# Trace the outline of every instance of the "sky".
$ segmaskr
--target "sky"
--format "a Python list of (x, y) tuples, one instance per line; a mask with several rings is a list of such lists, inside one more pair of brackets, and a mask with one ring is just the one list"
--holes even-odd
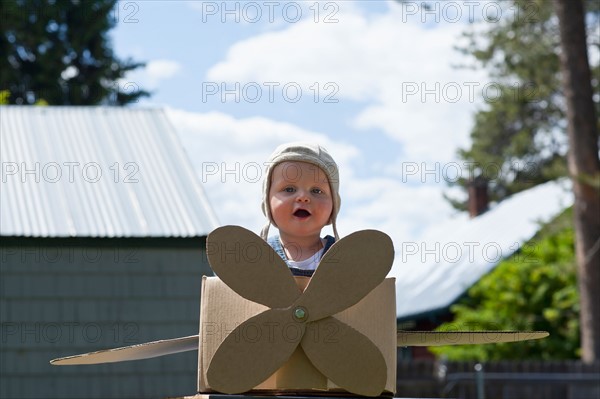
[[(127, 90), (145, 89), (153, 92), (152, 98), (140, 100), (135, 106), (165, 109), (182, 142), (221, 224), (240, 225), (258, 233), (266, 220), (260, 209), (262, 176), (268, 157), (280, 143), (299, 140), (317, 141), (329, 150), (339, 166), (342, 204), (337, 226), (341, 236), (363, 229), (378, 229), (390, 235), (395, 243), (420, 240), (443, 225), (467, 217), (453, 210), (442, 194), (458, 197), (463, 194), (447, 185), (470, 168), (457, 159), (457, 149), (467, 147), (475, 112), (485, 106), (483, 99), (495, 97), (494, 82), (480, 69), (457, 67), (474, 63), (455, 48), (466, 42), (461, 36), (475, 19), (482, 21), (478, 26), (497, 23), (500, 14), (513, 12), (493, 2), (436, 2), (431, 9), (424, 8), (420, 2), (368, 1), (306, 1), (120, 1), (115, 12), (117, 24), (110, 37), (117, 56), (147, 63), (145, 68), (132, 72), (119, 83)], [(331, 234), (329, 226), (322, 233)]]

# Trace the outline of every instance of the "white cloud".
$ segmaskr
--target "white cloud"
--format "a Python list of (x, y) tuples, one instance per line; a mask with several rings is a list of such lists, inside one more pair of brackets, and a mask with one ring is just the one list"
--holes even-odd
[(170, 78), (174, 76), (175, 74), (181, 70), (181, 66), (178, 62), (170, 60), (160, 59), (162, 60), (154, 60), (149, 62), (146, 66), (146, 71), (149, 78), (156, 81)]
[(336, 97), (369, 103), (351, 122), (356, 129), (379, 129), (404, 146), (404, 154), (416, 159), (446, 161), (454, 159), (457, 147), (467, 145), (469, 131), (479, 92), (485, 83), (483, 73), (453, 68), (452, 64), (460, 61), (460, 55), (454, 48), (465, 25), (458, 23), (440, 23), (430, 26), (414, 19), (408, 20), (401, 7), (391, 2), (387, 13), (368, 17), (360, 13), (355, 7), (346, 8), (342, 2), (338, 17), (339, 23), (325, 24), (304, 20), (280, 31), (269, 32), (240, 41), (230, 48), (225, 59), (211, 68), (207, 74), (209, 80), (235, 82), (297, 82), (307, 89), (317, 81), (322, 85), (328, 82), (335, 82), (340, 87)]
[(147, 90), (156, 90), (162, 81), (175, 77), (182, 69), (180, 62), (166, 59), (156, 59), (146, 63), (145, 67), (134, 70), (127, 74), (126, 78), (120, 80), (122, 85), (123, 85), (132, 83)]

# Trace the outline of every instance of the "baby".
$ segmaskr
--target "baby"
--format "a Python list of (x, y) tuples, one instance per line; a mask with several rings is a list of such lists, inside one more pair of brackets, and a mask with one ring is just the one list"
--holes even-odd
[[(269, 220), (261, 233), (261, 237), (267, 241), (288, 265), (294, 275), (311, 277), (321, 258), (338, 237), (336, 219), (341, 203), (339, 192), (339, 177), (338, 168), (334, 160), (324, 148), (316, 144), (296, 142), (282, 145), (277, 148), (268, 161), (266, 177), (263, 183), (263, 193), (262, 210)], [(321, 229), (331, 223), (335, 237), (327, 236), (321, 239)], [(279, 229), (279, 236), (268, 238), (268, 231), (271, 223)]]

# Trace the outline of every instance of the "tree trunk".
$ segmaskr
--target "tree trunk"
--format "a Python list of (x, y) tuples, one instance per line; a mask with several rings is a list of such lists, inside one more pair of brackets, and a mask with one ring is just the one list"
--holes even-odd
[(581, 304), (581, 328), (582, 360), (587, 363), (600, 361), (600, 191), (600, 162), (598, 158), (598, 123), (592, 96), (591, 77), (587, 51), (583, 0), (554, 0), (554, 7), (559, 20), (561, 47), (561, 67), (567, 111), (569, 150), (568, 159), (569, 174), (572, 180), (575, 200), (574, 215), (576, 256), (578, 265), (578, 282)]

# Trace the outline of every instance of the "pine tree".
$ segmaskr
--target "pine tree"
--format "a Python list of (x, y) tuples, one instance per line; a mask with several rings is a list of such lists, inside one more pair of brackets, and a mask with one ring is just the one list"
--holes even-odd
[(573, 185), (575, 201), (574, 223), (576, 234), (576, 251), (578, 267), (578, 283), (581, 300), (581, 325), (582, 361), (589, 363), (600, 361), (600, 303), (597, 297), (600, 286), (600, 161), (598, 157), (598, 119), (594, 107), (584, 21), (584, 9), (582, 0), (554, 0), (554, 6), (559, 20), (561, 44), (561, 65), (567, 112), (567, 127), (569, 143), (568, 166)]
[(119, 86), (119, 80), (128, 72), (144, 65), (130, 60), (122, 61), (116, 58), (111, 47), (107, 32), (117, 24), (114, 11), (117, 0), (80, 1), (76, 0), (11, 0), (0, 2), (0, 25), (2, 33), (0, 39), (0, 90), (9, 92), (7, 103), (29, 105), (40, 101), (52, 105), (89, 105), (102, 104), (125, 105), (150, 94), (132, 85)]
[[(513, 194), (544, 182), (568, 175), (566, 157), (568, 148), (565, 101), (561, 80), (559, 55), (560, 41), (558, 22), (550, 0), (513, 0), (496, 3), (505, 8), (502, 19), (497, 23), (486, 23), (487, 30), (483, 33), (473, 30), (465, 34), (469, 44), (460, 51), (476, 59), (476, 67), (485, 68), (489, 73), (495, 90), (489, 91), (485, 106), (475, 116), (475, 122), (472, 130), (470, 147), (459, 150), (459, 158), (470, 167), (456, 183), (466, 194), (470, 178), (479, 177), (489, 182), (489, 200), (499, 201)], [(598, 3), (587, 1), (591, 25), (598, 24)], [(466, 210), (466, 200), (448, 199), (459, 210)], [(600, 85), (596, 78), (592, 83), (593, 92), (598, 96)], [(599, 65), (594, 65), (596, 77), (600, 71)]]

